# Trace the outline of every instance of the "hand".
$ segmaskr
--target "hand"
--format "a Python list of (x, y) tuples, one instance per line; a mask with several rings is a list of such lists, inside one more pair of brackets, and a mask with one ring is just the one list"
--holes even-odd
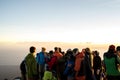
[(97, 69), (97, 75), (99, 75), (100, 71), (100, 69)]

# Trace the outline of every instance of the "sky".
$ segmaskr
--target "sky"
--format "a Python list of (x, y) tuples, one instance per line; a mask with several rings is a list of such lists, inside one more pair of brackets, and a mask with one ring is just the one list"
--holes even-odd
[(3, 42), (12, 42), (33, 41), (37, 41), (50, 42), (48, 41), (57, 42), (83, 42), (104, 43), (120, 43), (120, 38), (118, 37), (120, 28), (120, 0), (0, 0), (0, 41)]

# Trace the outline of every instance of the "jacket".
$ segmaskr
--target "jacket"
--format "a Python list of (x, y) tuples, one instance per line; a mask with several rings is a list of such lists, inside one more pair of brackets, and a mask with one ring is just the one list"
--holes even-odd
[(41, 53), (37, 53), (37, 55), (36, 59), (38, 64), (45, 64), (45, 57), (44, 52), (39, 52)]
[(27, 72), (27, 76), (28, 78), (32, 78), (36, 76), (37, 74), (37, 63), (35, 58), (32, 53), (29, 53), (26, 57), (25, 59), (26, 63)]
[(110, 56), (108, 55), (111, 53), (105, 53), (104, 56), (104, 61), (106, 69), (106, 74), (110, 76), (120, 76), (120, 73), (117, 68), (117, 56), (113, 54)]

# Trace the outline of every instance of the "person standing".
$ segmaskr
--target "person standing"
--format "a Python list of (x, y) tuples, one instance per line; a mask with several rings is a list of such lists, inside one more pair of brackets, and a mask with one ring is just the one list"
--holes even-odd
[(38, 64), (38, 68), (39, 76), (40, 80), (42, 80), (45, 70), (45, 62), (46, 64), (45, 60), (47, 60), (45, 58), (46, 54), (45, 56), (46, 52), (45, 53), (46, 49), (47, 48), (42, 47), (41, 52), (37, 53), (36, 59)]
[(85, 61), (84, 48), (81, 53), (80, 51), (79, 53), (79, 49), (78, 48), (74, 48), (73, 51), (75, 58), (75, 64), (74, 68), (75, 72), (75, 80), (86, 80), (85, 69)]
[(90, 48), (85, 48), (85, 58), (84, 56), (85, 62), (85, 72), (86, 80), (95, 80), (95, 78), (92, 72), (91, 59), (91, 53)]
[(26, 64), (26, 70), (27, 80), (37, 80), (37, 63), (35, 57), (36, 48), (33, 46), (31, 47), (30, 48), (30, 53), (26, 56), (25, 60)]
[(69, 51), (69, 49), (66, 54), (67, 54), (67, 59), (65, 65), (66, 63), (65, 68), (63, 74), (64, 76), (65, 74), (66, 79), (63, 80), (74, 80), (74, 67), (75, 59), (74, 61), (73, 51)]
[(108, 80), (120, 80), (120, 72), (118, 71), (117, 64), (118, 64), (117, 61), (117, 57), (115, 49), (115, 46), (114, 45), (110, 45), (108, 51), (104, 53), (104, 62), (106, 71), (107, 79)]
[(102, 65), (101, 64), (101, 57), (99, 56), (99, 52), (97, 51), (93, 51), (93, 64), (94, 74), (96, 78), (96, 80), (100, 80), (100, 77), (101, 73), (100, 75)]
[(61, 54), (58, 47), (55, 47), (54, 50), (55, 50), (53, 56), (55, 56), (57, 59), (55, 63), (56, 65), (56, 72), (58, 80), (62, 80), (62, 75), (61, 77), (62, 72), (62, 68), (63, 64), (61, 64), (61, 61), (63, 58), (62, 52)]

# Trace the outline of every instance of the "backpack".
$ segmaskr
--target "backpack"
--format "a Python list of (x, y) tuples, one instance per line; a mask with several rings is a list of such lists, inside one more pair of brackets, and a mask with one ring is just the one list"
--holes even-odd
[(26, 74), (26, 67), (25, 60), (23, 60), (20, 65), (20, 67), (21, 73)]
[(51, 80), (52, 78), (52, 72), (48, 71), (45, 71), (44, 74), (43, 80)]

